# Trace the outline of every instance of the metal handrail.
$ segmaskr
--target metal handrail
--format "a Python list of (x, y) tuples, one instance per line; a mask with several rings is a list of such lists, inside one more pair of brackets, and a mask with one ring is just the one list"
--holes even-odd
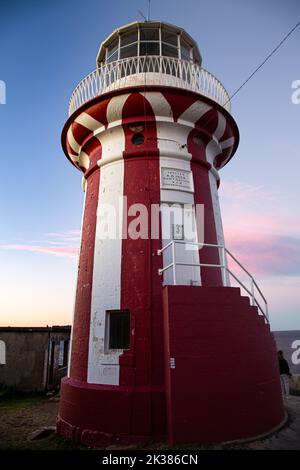
[(267, 301), (252, 275), (247, 271), (244, 267), (230, 251), (226, 248), (224, 248), (226, 253), (238, 264), (241, 268), (251, 279), (251, 281), (253, 288), (256, 287), (265, 304), (266, 308), (266, 310), (268, 309), (267, 305)]
[[(172, 250), (172, 262), (157, 271), (161, 275), (171, 267), (173, 271), (173, 285), (177, 285), (176, 278), (176, 266), (206, 267), (221, 268), (223, 272), (223, 278), (224, 286), (227, 287), (227, 278), (226, 273), (233, 277), (240, 286), (246, 291), (250, 298), (252, 306), (256, 306), (264, 317), (267, 323), (269, 323), (268, 310), (268, 305), (265, 297), (251, 274), (247, 270), (227, 248), (222, 245), (192, 242), (188, 242), (183, 240), (172, 240), (156, 253), (160, 255), (171, 246)], [(212, 247), (221, 250), (223, 263), (219, 264), (200, 263), (182, 262), (176, 261), (175, 254), (175, 244), (180, 244), (191, 245), (199, 247)], [(228, 268), (226, 261), (226, 254), (245, 272), (250, 279), (250, 289)], [(264, 303), (264, 309), (259, 303), (255, 294), (255, 288), (256, 288)]]
[[(176, 58), (161, 56), (137, 56), (118, 60), (114, 62), (104, 64), (84, 78), (78, 85), (72, 93), (69, 104), (69, 116), (73, 113), (86, 102), (108, 91), (138, 84), (139, 77), (141, 84), (169, 86), (182, 88), (197, 92), (210, 98), (222, 106), (229, 112), (231, 108), (230, 99), (226, 90), (219, 80), (212, 74), (195, 63)], [(128, 78), (133, 76), (134, 80)]]

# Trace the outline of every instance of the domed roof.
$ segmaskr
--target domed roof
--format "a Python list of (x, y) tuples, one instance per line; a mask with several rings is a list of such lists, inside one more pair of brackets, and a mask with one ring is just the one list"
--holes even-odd
[(121, 58), (131, 57), (137, 55), (161, 55), (175, 57), (185, 60), (189, 60), (201, 65), (202, 59), (197, 44), (189, 34), (183, 29), (177, 26), (165, 22), (150, 20), (152, 21), (133, 22), (116, 29), (101, 43), (96, 61), (98, 67), (105, 62), (117, 60)]

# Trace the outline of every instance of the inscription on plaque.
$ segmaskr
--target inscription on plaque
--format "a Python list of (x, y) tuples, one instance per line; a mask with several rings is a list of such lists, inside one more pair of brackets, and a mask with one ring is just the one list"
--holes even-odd
[(191, 182), (191, 172), (184, 170), (175, 169), (171, 168), (162, 168), (162, 188), (177, 189), (192, 191)]

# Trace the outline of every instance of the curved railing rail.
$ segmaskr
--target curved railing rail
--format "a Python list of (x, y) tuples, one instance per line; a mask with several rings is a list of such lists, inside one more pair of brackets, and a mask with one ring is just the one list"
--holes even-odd
[[(230, 286), (229, 280), (229, 276), (233, 277), (240, 287), (242, 287), (250, 297), (252, 305), (257, 307), (259, 312), (263, 315), (267, 323), (269, 323), (268, 306), (266, 299), (257, 284), (254, 278), (228, 249), (222, 245), (218, 245), (183, 241), (184, 240), (172, 240), (161, 249), (157, 251), (160, 256), (167, 248), (171, 248), (172, 258), (171, 262), (158, 271), (160, 275), (161, 275), (169, 269), (172, 269), (173, 273), (173, 280), (172, 285), (177, 285), (176, 266), (188, 266), (199, 267), (218, 268), (222, 269), (223, 275), (223, 286)], [(180, 262), (176, 260), (175, 251), (175, 245), (177, 244), (194, 245), (198, 247), (210, 247), (219, 249), (221, 262), (220, 264), (196, 263)], [(228, 268), (226, 254), (235, 263), (238, 265), (247, 276), (250, 282), (248, 286), (234, 273)]]
[(71, 96), (69, 106), (69, 116), (75, 112), (82, 104), (108, 91), (138, 84), (151, 84), (178, 87), (197, 92), (210, 98), (225, 108), (229, 113), (231, 108), (229, 95), (224, 87), (216, 77), (195, 63), (175, 58), (160, 56), (143, 56), (139, 57), (132, 57), (105, 64), (91, 73), (81, 81), (75, 89)]

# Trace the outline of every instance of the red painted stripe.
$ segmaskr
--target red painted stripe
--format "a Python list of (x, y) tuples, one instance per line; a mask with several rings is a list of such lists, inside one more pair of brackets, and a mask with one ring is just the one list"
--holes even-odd
[(73, 155), (78, 156), (78, 153), (74, 150), (73, 149), (69, 143), (68, 139), (66, 139), (66, 146), (68, 154), (69, 155)]
[(233, 146), (231, 146), (226, 149), (222, 151), (222, 153), (215, 157), (214, 161), (214, 165), (216, 169), (218, 169), (222, 167), (227, 160), (229, 160), (232, 154), (233, 150)]
[(212, 136), (218, 125), (218, 113), (216, 109), (212, 109), (206, 113), (195, 123), (195, 127), (200, 131), (210, 135), (211, 136)]
[[(124, 129), (125, 139), (125, 145), (124, 158), (129, 158), (139, 156), (147, 156), (151, 155), (155, 156), (159, 155), (157, 144), (156, 120), (152, 108), (147, 100), (140, 93), (132, 93), (126, 101), (123, 108), (122, 117), (122, 124)], [(144, 137), (144, 143), (141, 145), (136, 145), (133, 140), (136, 134), (142, 134)]]
[[(125, 136), (124, 167), (124, 194), (127, 198), (128, 207), (139, 202), (145, 205), (149, 214), (152, 197), (156, 201), (160, 199), (159, 164), (159, 152), (157, 147), (155, 115), (147, 100), (139, 92), (130, 95), (123, 107), (122, 122)], [(135, 374), (134, 381), (136, 385), (149, 385), (151, 381), (151, 255), (151, 239), (139, 239), (135, 240), (129, 238), (122, 241), (121, 292), (121, 308), (130, 309), (132, 326), (136, 331), (137, 344), (132, 340), (131, 351), (135, 358)], [(132, 144), (132, 138), (136, 132), (137, 127), (140, 133), (144, 135), (144, 144), (136, 145)], [(120, 381), (124, 385), (126, 368), (121, 365), (120, 372)], [(134, 217), (127, 217), (126, 231)], [(135, 109), (137, 117), (135, 123), (133, 119)], [(149, 151), (155, 155), (148, 156)], [(133, 157), (136, 151), (139, 156)]]
[(72, 125), (72, 129), (73, 135), (77, 143), (81, 146), (86, 138), (91, 134), (93, 135), (93, 133), (87, 128), (79, 123), (75, 122), (73, 122)]
[[(218, 244), (215, 223), (215, 218), (213, 209), (210, 185), (209, 180), (209, 170), (197, 164), (192, 162), (191, 165), (193, 176), (195, 190), (194, 199), (195, 204), (204, 204), (204, 242), (210, 244)], [(220, 268), (201, 267), (201, 278), (203, 286), (222, 286), (222, 278)], [(204, 247), (199, 251), (200, 261), (201, 263), (210, 264), (220, 264), (218, 249), (208, 247)]]
[[(99, 193), (100, 173), (100, 169), (91, 174), (88, 179), (83, 221), (83, 227), (78, 276), (73, 329), (70, 373), (70, 377), (83, 381), (87, 381), (87, 371), (89, 344), (90, 320), (92, 291), (93, 273), (94, 251), (96, 228), (98, 199)], [(98, 158), (101, 156), (99, 149)]]
[[(192, 154), (191, 167), (194, 184), (194, 204), (204, 204), (204, 243), (217, 244), (217, 236), (210, 185), (209, 180), (209, 174), (210, 164), (206, 161), (205, 152), (205, 144), (196, 144), (192, 136), (196, 135), (194, 130), (189, 134), (188, 141), (188, 151)], [(201, 275), (202, 285), (207, 286), (211, 286), (222, 285), (222, 277), (219, 269), (215, 268), (205, 268), (201, 267)], [(220, 264), (218, 249), (208, 248), (202, 248), (199, 252), (201, 263), (214, 264)]]
[(233, 137), (233, 130), (230, 122), (227, 119), (225, 129), (223, 134), (220, 140), (220, 142), (221, 142), (230, 138)]
[(99, 106), (99, 103), (97, 103), (87, 109), (86, 112), (92, 117), (106, 127), (107, 127), (108, 123), (107, 118), (107, 108), (109, 103), (111, 99), (111, 97), (102, 101), (101, 102), (101, 106)]
[[(163, 356), (162, 289), (162, 279), (158, 274), (158, 270), (161, 265), (161, 258), (156, 255), (158, 249), (162, 246), (160, 240), (151, 240), (150, 231), (151, 204), (160, 204), (159, 150), (157, 144), (157, 136), (153, 110), (143, 96), (139, 94), (134, 94), (129, 97), (124, 106), (122, 123), (125, 135), (124, 170), (124, 194), (127, 198), (128, 207), (135, 203), (141, 203), (145, 205), (148, 211), (148, 238), (133, 240), (129, 238), (122, 241), (121, 290), (121, 308), (129, 309), (131, 314), (131, 328), (135, 330), (135, 335), (131, 337), (131, 349), (120, 357), (120, 385), (131, 385), (133, 394), (135, 390), (144, 390), (143, 400), (139, 401), (135, 400), (132, 412), (132, 433), (147, 426), (150, 433), (161, 432), (165, 425), (164, 405), (163, 400), (157, 400), (154, 391), (163, 390), (164, 382)], [(135, 131), (131, 129), (133, 122), (133, 114), (132, 110), (136, 110), (137, 116), (136, 124), (144, 126), (145, 143), (139, 146), (139, 153), (132, 156), (135, 150), (131, 140)], [(133, 365), (125, 364), (127, 358), (131, 358)], [(135, 217), (131, 215), (128, 219), (127, 227)], [(141, 115), (145, 109), (145, 116)]]
[(205, 150), (208, 143), (211, 139), (211, 137), (207, 135), (200, 132), (195, 127), (189, 134), (187, 140), (188, 152), (192, 154), (192, 161), (199, 163), (201, 162), (210, 167), (206, 159), (206, 154)]
[(199, 99), (196, 95), (192, 96), (181, 95), (179, 94), (175, 94), (171, 92), (167, 92), (163, 91), (162, 93), (163, 95), (170, 105), (172, 110), (173, 114), (174, 121), (177, 121), (180, 116), (195, 102)]
[(99, 139), (93, 136), (89, 138), (83, 146), (82, 149), (89, 157), (90, 163), (88, 172), (89, 171), (96, 165), (98, 160), (101, 159), (102, 153), (102, 148), (101, 143)]

